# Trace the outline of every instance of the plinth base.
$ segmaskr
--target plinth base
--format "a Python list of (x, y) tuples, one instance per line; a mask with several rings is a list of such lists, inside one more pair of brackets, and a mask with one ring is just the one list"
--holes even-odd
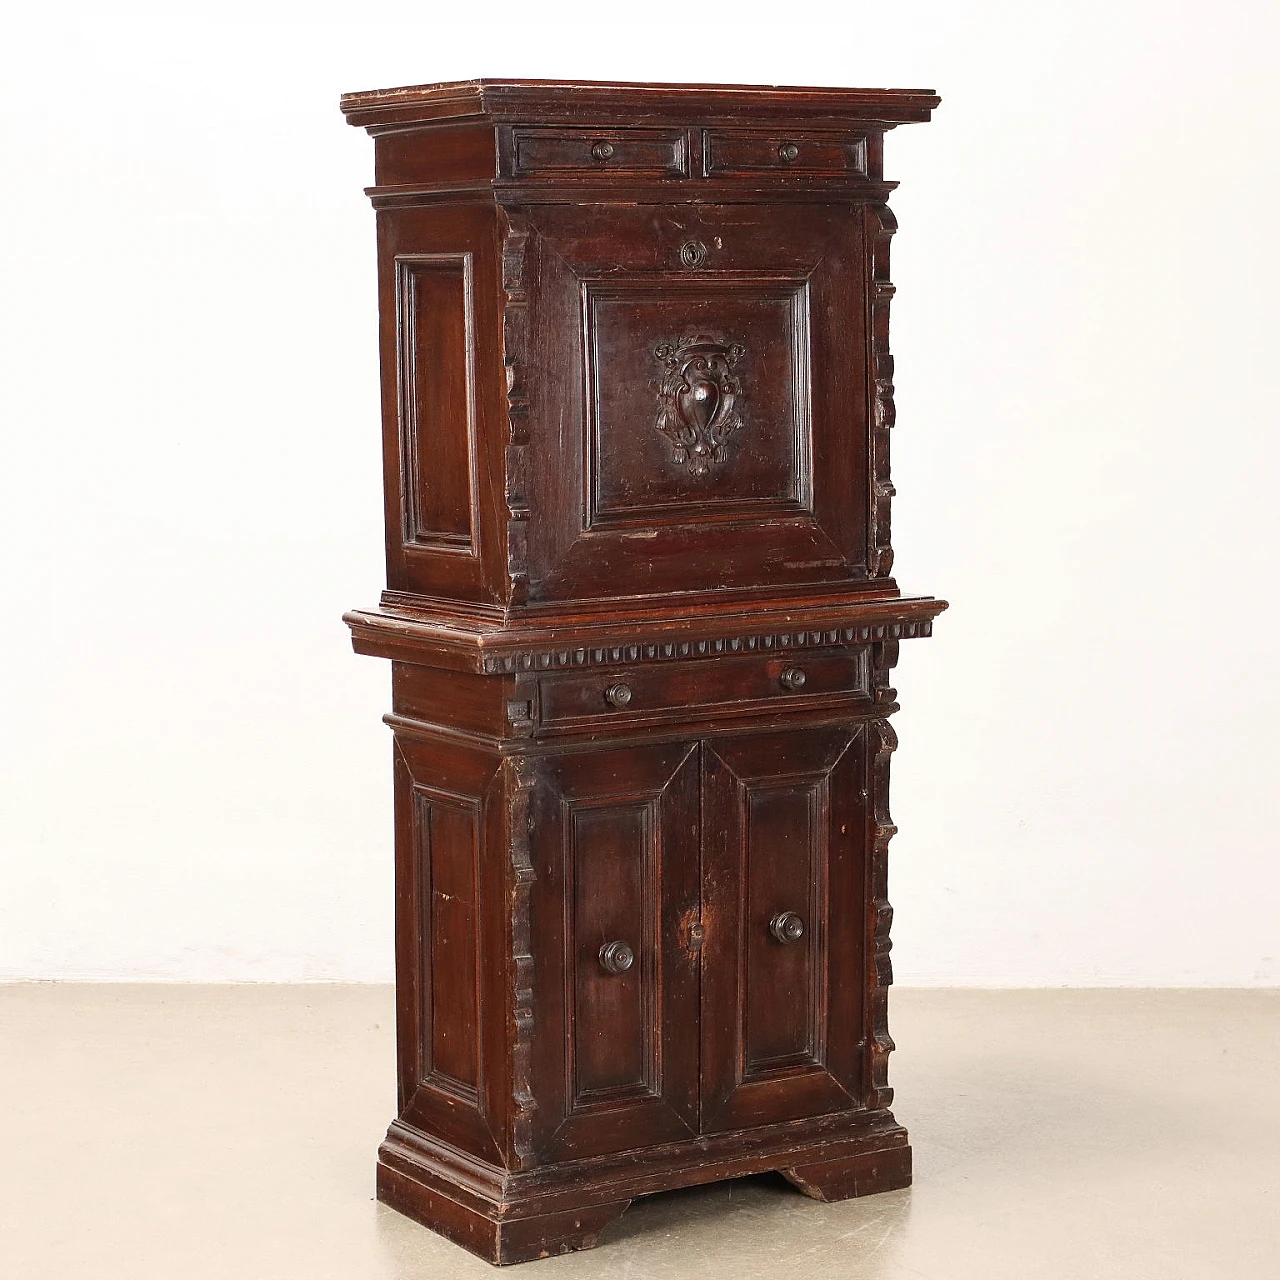
[(747, 1132), (722, 1134), (646, 1150), (639, 1161), (632, 1154), (561, 1163), (514, 1173), (489, 1166), (396, 1121), (379, 1151), (376, 1192), (380, 1201), (498, 1266), (595, 1247), (603, 1229), (620, 1216), (636, 1196), (775, 1170), (808, 1196), (828, 1202), (903, 1188), (911, 1183), (911, 1153), (906, 1132), (887, 1111), (859, 1115), (857, 1127), (831, 1124), (831, 1117)]

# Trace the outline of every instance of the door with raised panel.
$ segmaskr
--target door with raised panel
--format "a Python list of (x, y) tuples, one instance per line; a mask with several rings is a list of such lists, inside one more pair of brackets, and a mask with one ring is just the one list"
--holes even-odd
[(708, 1132), (761, 1125), (861, 1106), (866, 932), (866, 750), (864, 728), (842, 726), (708, 740), (703, 747), (702, 919), (701, 1130)]
[(524, 213), (523, 281), (528, 295), (531, 367), (524, 424), (530, 454), (555, 459), (555, 466), (529, 466), (520, 484), (535, 519), (527, 522), (527, 565), (530, 599), (561, 600), (823, 583), (848, 585), (868, 578), (870, 405), (867, 357), (869, 300), (863, 213), (840, 201), (769, 205), (729, 203), (661, 204), (617, 202), (537, 204)]
[(543, 1159), (571, 1159), (689, 1138), (698, 1131), (698, 961), (695, 938), (699, 893), (699, 748), (694, 742), (570, 752), (540, 759), (531, 800), (532, 910), (537, 930), (533, 1047), (535, 1145)]

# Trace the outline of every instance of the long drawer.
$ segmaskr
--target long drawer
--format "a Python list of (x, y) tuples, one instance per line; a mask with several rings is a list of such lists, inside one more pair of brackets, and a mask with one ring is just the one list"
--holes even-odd
[(543, 726), (588, 727), (690, 717), (756, 714), (767, 707), (782, 711), (831, 704), (851, 698), (869, 699), (868, 667), (865, 647), (816, 654), (806, 651), (611, 668), (546, 675), (539, 678), (539, 720)]

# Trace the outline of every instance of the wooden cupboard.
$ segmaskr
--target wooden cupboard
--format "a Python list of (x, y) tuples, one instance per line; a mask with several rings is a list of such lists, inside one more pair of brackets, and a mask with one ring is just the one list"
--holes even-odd
[(498, 1264), (589, 1246), (636, 1195), (774, 1168), (811, 1195), (834, 1199), (908, 1184), (911, 1149), (888, 1107), (888, 774), (899, 640), (927, 635), (944, 601), (902, 594), (891, 575), (889, 433), (895, 419), (888, 323), (889, 184), (881, 173), (884, 133), (927, 116), (938, 101), (928, 92), (482, 81), (347, 95), (342, 110), (375, 137), (388, 582), (379, 607), (346, 614), (356, 651), (391, 659), (395, 768), (399, 1112), (378, 1155), (379, 1198)]

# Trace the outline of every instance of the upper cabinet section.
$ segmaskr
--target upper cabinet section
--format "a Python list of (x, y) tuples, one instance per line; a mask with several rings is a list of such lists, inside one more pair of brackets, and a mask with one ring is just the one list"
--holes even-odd
[(898, 595), (891, 575), (889, 430), (893, 423), (893, 365), (888, 346), (888, 247), (894, 228), (881, 158), (884, 131), (928, 116), (938, 99), (922, 91), (479, 82), (347, 95), (347, 118), (375, 134), (378, 225), (387, 543), (390, 589), (435, 607), (554, 613), (585, 602), (647, 610), (741, 602)]
[(834, 192), (883, 184), (881, 159), (883, 131), (902, 123), (928, 120), (939, 99), (929, 91), (729, 86), (697, 86), (482, 80), (344, 95), (341, 106), (349, 121), (376, 136), (376, 184), (370, 193), (377, 204), (471, 190), (519, 190), (523, 199), (537, 199), (539, 190), (659, 186), (667, 192), (662, 198), (698, 198), (702, 185), (729, 183), (745, 190), (783, 191), (816, 188)]

